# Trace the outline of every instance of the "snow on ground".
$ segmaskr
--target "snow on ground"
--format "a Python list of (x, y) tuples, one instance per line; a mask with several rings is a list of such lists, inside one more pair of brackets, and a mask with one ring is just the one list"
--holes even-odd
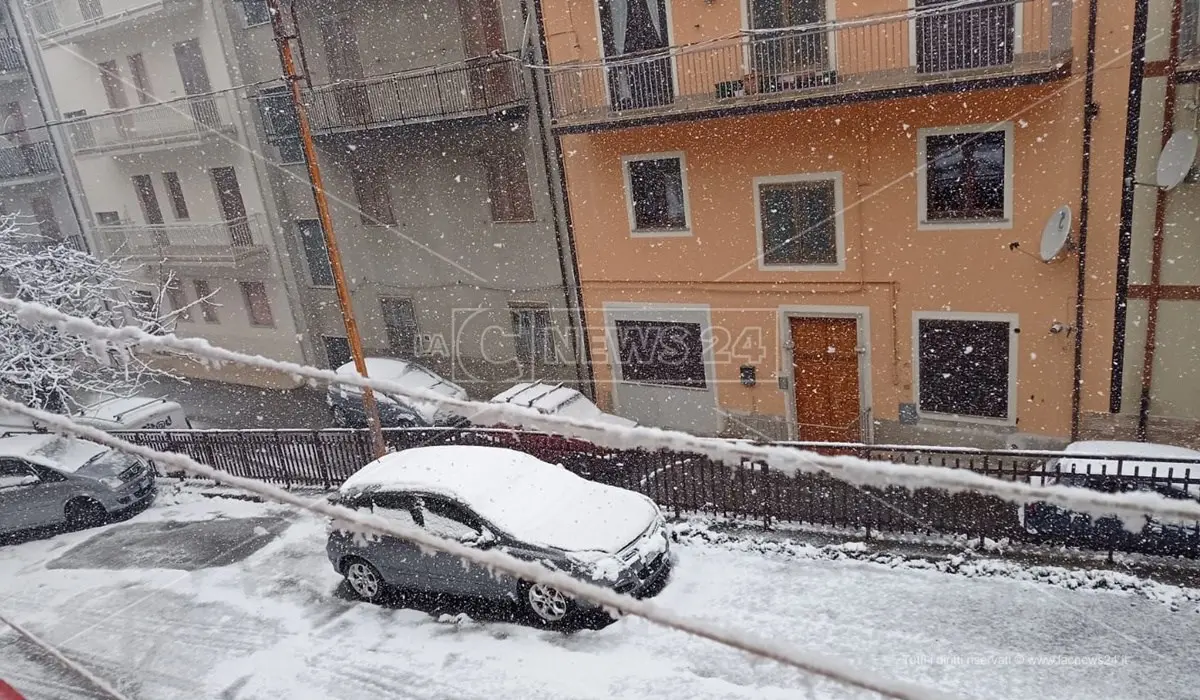
[[(456, 602), (423, 604), (428, 612), (351, 602), (339, 594), (339, 579), (324, 557), (324, 522), (253, 502), (202, 498), (184, 491), (126, 523), (1, 548), (0, 609), (138, 698), (481, 698), (677, 698), (681, 699), (865, 697), (845, 688), (635, 619), (623, 620), (604, 630), (567, 636), (489, 620), (486, 611), (465, 616)], [(865, 669), (926, 683), (969, 698), (1200, 698), (1200, 676), (1195, 664), (1200, 615), (1123, 592), (1079, 590), (1005, 578), (978, 578), (849, 559), (813, 558), (685, 538), (673, 578), (657, 601), (666, 607), (850, 659)], [(35, 699), (94, 697), (85, 687), (8, 630), (0, 633), (0, 675)], [(159, 546), (171, 536), (198, 566), (111, 569), (130, 555), (125, 538), (140, 530)], [(193, 534), (214, 522), (245, 527), (245, 559), (221, 566), (199, 566), (242, 547)]]

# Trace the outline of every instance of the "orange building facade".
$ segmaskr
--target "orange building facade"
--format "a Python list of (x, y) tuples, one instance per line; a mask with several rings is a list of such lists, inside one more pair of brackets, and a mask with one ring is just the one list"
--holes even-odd
[[(753, 438), (1025, 446), (1051, 445), (1071, 435), (1082, 415), (1108, 411), (1117, 247), (1133, 1), (1097, 3), (1042, 0), (977, 3), (880, 0), (540, 0), (554, 131), (560, 146), (587, 332), (599, 403), (646, 424)], [(1045, 262), (1040, 247), (1047, 225), (1064, 227), (1072, 243)], [(1095, 70), (1087, 80), (1089, 28), (1094, 28)], [(1086, 271), (1079, 272), (1080, 237), (1086, 237)], [(1084, 155), (1090, 121), (1091, 155)]]

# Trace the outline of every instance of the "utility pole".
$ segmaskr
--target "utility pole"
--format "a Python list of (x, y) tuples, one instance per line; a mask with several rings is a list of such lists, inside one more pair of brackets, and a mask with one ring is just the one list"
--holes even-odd
[[(302, 99), (300, 83), (302, 77), (297, 74), (291, 43), (297, 36), (288, 33), (279, 0), (265, 0), (271, 15), (272, 27), (280, 58), (284, 78), (287, 83), (298, 124), (299, 132), (318, 216), (322, 228), (340, 307), (354, 363), (358, 374), (364, 378), (368, 377), (361, 339), (357, 325), (329, 210), (307, 113)], [(387, 453), (374, 391), (369, 387), (363, 387), (363, 406), (372, 437), (373, 450), (377, 459)], [(293, 27), (293, 31), (298, 32), (298, 27)]]

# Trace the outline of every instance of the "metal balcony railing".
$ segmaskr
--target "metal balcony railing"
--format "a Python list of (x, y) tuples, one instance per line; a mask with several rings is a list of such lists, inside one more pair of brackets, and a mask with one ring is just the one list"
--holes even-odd
[(48, 141), (37, 142), (0, 148), (0, 181), (4, 181), (58, 172), (58, 165), (52, 144)]
[(87, 118), (71, 123), (68, 128), (75, 153), (100, 152), (117, 149), (151, 149), (187, 145), (222, 132), (234, 131), (236, 109), (230, 95), (226, 94), (197, 97), (165, 103), (148, 105), (130, 110)]
[(467, 61), (454, 65), (321, 85), (307, 91), (305, 97), (312, 127), (317, 133), (435, 121), (482, 115), (525, 104), (528, 98), (522, 67), (519, 62), (505, 58), (486, 57)]
[(942, 6), (918, 1), (916, 10), (775, 30), (754, 30), (732, 38), (630, 55), (591, 64), (558, 64), (549, 73), (556, 123), (591, 122), (648, 113), (699, 111), (755, 102), (783, 102), (856, 93), (882, 92), (971, 79), (1054, 72), (1070, 63), (1072, 3), (1068, 0), (982, 0), (965, 4), (960, 0)]
[(136, 259), (226, 264), (236, 263), (248, 256), (262, 251), (264, 244), (264, 226), (261, 215), (250, 216), (226, 221), (176, 223), (168, 224), (126, 224), (103, 226), (96, 228), (102, 235), (109, 250), (119, 256)]
[(0, 71), (5, 73), (19, 71), (23, 72), (25, 68), (25, 64), (21, 49), (16, 39), (12, 37), (0, 37)]
[(26, 4), (34, 30), (40, 38), (50, 38), (87, 33), (179, 8), (195, 6), (194, 0), (43, 0)]

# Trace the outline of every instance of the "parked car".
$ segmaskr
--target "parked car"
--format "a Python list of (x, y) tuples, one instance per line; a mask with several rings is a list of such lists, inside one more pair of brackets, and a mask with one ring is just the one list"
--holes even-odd
[(112, 397), (90, 405), (74, 418), (77, 422), (111, 432), (138, 430), (185, 430), (193, 427), (181, 404), (162, 398), (136, 397)]
[[(543, 382), (526, 382), (517, 384), (491, 399), (490, 403), (504, 403), (534, 410), (541, 414), (567, 417), (624, 427), (633, 427), (637, 425), (635, 421), (604, 412), (578, 390), (563, 385)], [(594, 450), (594, 446), (587, 442), (557, 434), (534, 431), (524, 431), (517, 434), (493, 434), (492, 438), (498, 444), (518, 449), (553, 463), (561, 463), (565, 460), (576, 462), (576, 466), (583, 469), (596, 460), (589, 460), (587, 454)]]
[(0, 534), (51, 526), (88, 527), (102, 524), (110, 516), (151, 504), (157, 493), (153, 471), (140, 459), (85, 440), (50, 434), (26, 434), (0, 438)]
[[(1162, 444), (1116, 441), (1082, 441), (1070, 444), (1064, 451), (1064, 456), (1048, 462), (1040, 472), (1031, 475), (1030, 481), (1038, 485), (1055, 483), (1113, 493), (1139, 490), (1156, 492), (1169, 498), (1197, 500), (1200, 496), (1200, 487), (1169, 484), (1163, 480), (1173, 471), (1178, 478), (1190, 468), (1193, 480), (1200, 475), (1200, 451)], [(1018, 516), (1025, 530), (1037, 540), (1070, 545), (1161, 554), (1186, 554), (1200, 552), (1200, 523), (1186, 524), (1164, 523), (1148, 518), (1140, 532), (1130, 532), (1116, 516), (1096, 518), (1047, 503), (1032, 503), (1018, 509)]]
[[(525, 560), (541, 562), (584, 580), (639, 597), (654, 593), (664, 585), (672, 564), (663, 515), (651, 500), (631, 491), (592, 482), (521, 452), (497, 447), (444, 445), (411, 449), (390, 454), (363, 467), (343, 484), (334, 498), (336, 502), (481, 549), (498, 549)], [(553, 588), (465, 564), (453, 555), (423, 551), (419, 546), (396, 538), (363, 538), (332, 524), (326, 549), (331, 562), (357, 596), (375, 602), (389, 589), (412, 590), (510, 601), (536, 625), (558, 629), (609, 625), (613, 618), (585, 601), (576, 600)]]
[[(413, 389), (423, 389), (455, 399), (467, 399), (467, 394), (464, 389), (415, 362), (386, 358), (365, 358), (368, 376), (373, 379), (392, 381)], [(435, 403), (374, 391), (383, 427), (414, 427), (459, 426), (466, 423), (453, 413), (439, 410)], [(356, 387), (345, 385), (330, 385), (327, 394), (327, 403), (331, 409), (333, 421), (338, 427), (366, 427), (367, 423), (363, 405), (362, 391)], [(358, 376), (355, 366), (352, 361), (337, 368), (336, 373), (345, 376)]]

